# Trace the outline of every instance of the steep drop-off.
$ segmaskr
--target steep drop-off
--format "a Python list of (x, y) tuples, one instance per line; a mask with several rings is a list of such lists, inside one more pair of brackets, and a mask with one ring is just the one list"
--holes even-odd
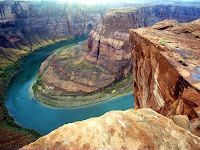
[(21, 57), (38, 48), (57, 42), (80, 36), (88, 35), (91, 30), (100, 22), (103, 15), (107, 7), (97, 6), (93, 6), (81, 4), (55, 2), (45, 1), (42, 2), (1, 2), (0, 5), (0, 68), (4, 68), (8, 66), (14, 62)]
[(89, 93), (104, 89), (104, 88), (129, 75), (132, 70), (132, 60), (129, 41), (129, 29), (133, 28), (137, 28), (145, 26), (149, 26), (157, 22), (166, 18), (173, 18), (181, 22), (187, 22), (200, 17), (200, 8), (177, 6), (158, 5), (156, 6), (151, 6), (141, 7), (141, 6), (117, 8), (108, 10), (105, 14), (100, 24), (91, 31), (88, 40), (88, 48), (86, 44), (80, 44), (70, 50), (68, 49), (60, 53), (55, 54), (49, 57), (42, 65), (40, 69), (40, 77), (42, 81), (43, 87), (38, 88), (42, 96), (36, 94), (39, 100), (44, 99), (42, 95), (52, 98), (56, 95), (64, 95), (68, 93), (73, 93), (77, 94), (82, 93)]
[(188, 131), (174, 124), (173, 121), (161, 115), (150, 109), (145, 109), (121, 111), (113, 111), (109, 112), (102, 116), (97, 118), (93, 118), (83, 121), (68, 124), (63, 126), (59, 128), (47, 135), (28, 145), (23, 147), (22, 149), (153, 149), (171, 149), (169, 150), (181, 149), (196, 150), (200, 149), (200, 138), (192, 134)]
[(200, 8), (192, 7), (177, 6), (163, 5), (155, 5), (157, 6), (135, 7), (131, 7), (111, 9), (106, 12), (100, 24), (91, 31), (88, 40), (88, 46), (91, 50), (90, 55), (86, 58), (90, 61), (104, 67), (108, 68), (116, 77), (117, 80), (128, 75), (132, 71), (131, 66), (132, 62), (131, 61), (131, 55), (129, 41), (129, 29), (150, 26), (156, 23), (165, 19), (174, 19), (180, 22), (187, 22), (192, 21), (200, 17)]
[(133, 72), (135, 76), (134, 88), (135, 108), (150, 108), (162, 114), (171, 118), (175, 115), (187, 115), (189, 119), (200, 118), (200, 74), (199, 70), (200, 64), (200, 52), (199, 54), (200, 46), (200, 20), (196, 20), (192, 22), (180, 24), (174, 20), (165, 20), (158, 23), (151, 27), (130, 30), (130, 40), (132, 45), (133, 61)]

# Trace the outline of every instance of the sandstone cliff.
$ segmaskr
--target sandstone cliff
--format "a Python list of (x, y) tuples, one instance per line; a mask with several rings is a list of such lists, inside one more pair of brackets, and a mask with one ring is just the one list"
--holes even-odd
[(200, 20), (196, 20), (190, 23), (179, 23), (174, 20), (165, 20), (160, 22), (151, 27), (130, 30), (130, 41), (132, 45), (133, 61), (133, 72), (135, 76), (135, 80), (133, 89), (134, 93), (135, 102), (134, 104), (135, 108), (143, 108), (148, 107), (166, 116), (171, 117), (178, 114), (182, 115), (186, 115), (191, 119), (200, 117), (200, 74), (199, 70), (200, 62), (200, 52), (199, 54), (200, 46)]
[(93, 64), (89, 63), (85, 58), (88, 54), (87, 41), (83, 42), (81, 42), (75, 46), (72, 47), (62, 51), (57, 52), (57, 53), (52, 55), (45, 60), (42, 64), (39, 72), (41, 76), (42, 80), (44, 84), (47, 88), (43, 87), (43, 93), (45, 93), (52, 92), (50, 93), (56, 92), (56, 94), (67, 94), (74, 93), (78, 94), (85, 93), (90, 93), (104, 88), (112, 84), (115, 80), (115, 76), (110, 73), (106, 68), (103, 68)]
[(87, 58), (90, 62), (96, 63), (102, 66), (106, 67), (119, 79), (128, 75), (132, 71), (131, 66), (131, 54), (129, 48), (130, 48), (129, 41), (129, 29), (134, 28), (138, 28), (152, 25), (156, 23), (165, 19), (174, 19), (180, 22), (187, 22), (192, 21), (200, 17), (200, 8), (179, 6), (161, 5), (155, 5), (157, 6), (135, 7), (131, 7), (111, 9), (106, 12), (100, 24), (91, 31), (88, 40), (88, 46), (91, 50), (90, 54)]
[(8, 2), (0, 2), (0, 59), (0, 67), (4, 68), (18, 59), (22, 56), (27, 54), (28, 52), (36, 49), (43, 46), (56, 42), (68, 39), (74, 37), (88, 35), (91, 30), (101, 21), (102, 16), (107, 8), (98, 5), (94, 7), (89, 5), (68, 3), (54, 2), (47, 1), (39, 2)]
[(109, 112), (102, 116), (97, 118), (93, 118), (83, 121), (68, 124), (61, 127), (32, 143), (28, 145), (23, 147), (22, 149), (168, 149), (172, 150), (179, 149), (196, 150), (200, 149), (200, 138), (192, 134), (188, 131), (174, 124), (173, 121), (157, 113), (150, 109), (142, 109), (136, 110), (132, 109), (125, 111), (113, 111)]
[(38, 75), (35, 82), (32, 87), (36, 99), (48, 105), (60, 107), (69, 106), (77, 106), (84, 105), (107, 100), (113, 97), (121, 94), (128, 93), (132, 91), (132, 84), (134, 79), (132, 75), (130, 75), (116, 83), (116, 76), (107, 68), (103, 66), (99, 66), (98, 64), (94, 64), (90, 62), (86, 59), (90, 52), (87, 45), (87, 41), (83, 41), (73, 46), (59, 50), (55, 53), (47, 58), (41, 65)]

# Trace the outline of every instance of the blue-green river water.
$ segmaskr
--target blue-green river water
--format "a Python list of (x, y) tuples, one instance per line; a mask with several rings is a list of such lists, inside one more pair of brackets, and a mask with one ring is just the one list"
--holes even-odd
[(41, 103), (34, 99), (34, 95), (30, 92), (30, 88), (34, 81), (38, 72), (41, 63), (58, 48), (64, 46), (81, 41), (86, 39), (86, 37), (82, 38), (78, 38), (72, 41), (70, 41), (54, 46), (49, 47), (38, 53), (27, 58), (21, 67), (19, 72), (12, 78), (7, 94), (6, 105), (11, 116), (15, 117), (15, 122), (22, 126), (22, 127), (31, 128), (36, 130), (43, 134), (47, 134), (53, 130), (67, 123), (84, 120), (92, 117), (96, 117), (100, 116), (109, 111), (114, 110), (124, 110), (128, 109), (133, 108), (134, 100), (132, 93), (126, 94), (110, 100), (96, 104), (83, 107), (69, 108), (55, 108), (47, 106)]

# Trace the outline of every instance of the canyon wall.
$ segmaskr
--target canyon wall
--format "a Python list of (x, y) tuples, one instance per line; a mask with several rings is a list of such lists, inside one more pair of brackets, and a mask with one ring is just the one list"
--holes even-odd
[(190, 133), (189, 131), (174, 124), (173, 121), (161, 115), (150, 109), (149, 108), (136, 110), (132, 109), (124, 111), (113, 111), (109, 112), (102, 116), (97, 118), (91, 118), (87, 120), (77, 122), (68, 124), (61, 127), (53, 131), (47, 135), (30, 144), (23, 147), (22, 149), (171, 149), (169, 150), (181, 149), (196, 150), (200, 149), (200, 138)]
[(52, 43), (57, 42), (79, 36), (83, 36), (88, 35), (95, 25), (96, 26), (100, 21), (104, 13), (107, 8), (99, 5), (94, 6), (88, 5), (71, 3), (53, 2), (48, 1), (38, 2), (32, 2), (0, 2), (0, 59), (0, 67), (4, 68), (15, 61), (22, 56), (27, 54), (30, 51), (32, 51), (38, 48)]
[(131, 7), (114, 8), (107, 11), (104, 16), (100, 24), (91, 31), (88, 40), (88, 49), (85, 45), (79, 44), (80, 45), (55, 54), (54, 56), (50, 56), (41, 66), (39, 73), (43, 82), (43, 86), (38, 84), (37, 90), (43, 95), (49, 93), (50, 95), (63, 94), (83, 94), (90, 93), (101, 90), (111, 85), (130, 74), (132, 70), (132, 60), (129, 41), (129, 29), (152, 25), (154, 23), (167, 18), (173, 18), (181, 22), (187, 22), (200, 17), (200, 8), (179, 6), (158, 5), (154, 6), (149, 6), (143, 7), (139, 6)]
[(166, 116), (171, 118), (175, 115), (187, 115), (191, 119), (200, 117), (200, 57), (199, 53), (200, 47), (200, 20), (196, 20), (190, 23), (179, 23), (174, 20), (165, 20), (160, 22), (151, 27), (130, 30), (130, 41), (132, 45), (133, 69), (133, 73), (135, 76), (135, 80), (133, 89), (135, 101), (134, 105), (136, 109), (148, 107)]
[(158, 5), (154, 6), (145, 6), (147, 7), (136, 6), (138, 7), (115, 8), (108, 10), (105, 14), (100, 24), (91, 31), (88, 40), (88, 46), (91, 50), (90, 54), (86, 59), (90, 61), (104, 67), (108, 68), (108, 70), (117, 77), (117, 80), (128, 75), (132, 70), (131, 66), (132, 62), (131, 61), (131, 57), (129, 41), (129, 29), (144, 27), (153, 25), (154, 24), (165, 19), (174, 19), (180, 22), (187, 22), (192, 21), (200, 17), (200, 8), (192, 7), (177, 6), (163, 5)]

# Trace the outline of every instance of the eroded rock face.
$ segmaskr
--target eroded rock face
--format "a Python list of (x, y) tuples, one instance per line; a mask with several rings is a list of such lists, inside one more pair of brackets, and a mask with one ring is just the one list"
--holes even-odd
[(5, 2), (0, 2), (0, 50), (1, 54), (0, 55), (1, 59), (0, 63), (0, 67), (5, 68), (1, 64), (5, 63), (10, 64), (21, 56), (27, 54), (27, 52), (31, 51), (43, 46), (56, 42), (79, 36), (83, 36), (88, 35), (95, 25), (96, 26), (101, 20), (102, 16), (107, 8), (98, 5), (94, 7), (81, 4), (64, 3), (60, 2), (52, 1), (54, 2), (47, 1), (37, 2), (31, 1), (33, 2)]
[(188, 116), (184, 115), (177, 115), (173, 117), (173, 122), (177, 125), (189, 131), (190, 131), (190, 122)]
[(151, 27), (130, 30), (130, 40), (132, 44), (133, 64), (133, 72), (135, 76), (134, 93), (135, 102), (134, 104), (135, 108), (143, 108), (148, 107), (166, 116), (171, 117), (175, 115), (187, 115), (190, 119), (199, 118), (200, 98), (200, 84), (198, 67), (200, 63), (200, 54), (199, 56), (200, 44), (199, 34), (200, 28), (200, 20), (196, 20), (190, 23), (184, 23), (180, 24), (173, 20), (165, 20)]
[(39, 73), (41, 76), (42, 80), (44, 84), (42, 88), (44, 93), (48, 93), (67, 94), (74, 93), (78, 94), (83, 93), (90, 93), (104, 88), (110, 85), (115, 82), (115, 76), (110, 73), (107, 69), (90, 63), (84, 58), (88, 55), (89, 51), (87, 47), (87, 41), (83, 42), (81, 42), (75, 46), (59, 52), (48, 57), (42, 64), (40, 68)]
[[(24, 36), (28, 34), (28, 35), (35, 34), (39, 35), (44, 34), (52, 39), (59, 37), (64, 38), (68, 36), (76, 36), (87, 35), (93, 28), (95, 26), (101, 21), (101, 17), (103, 14), (106, 8), (100, 8), (96, 5), (95, 9), (89, 6), (82, 5), (69, 3), (49, 2), (5, 2), (1, 4), (0, 21), (1, 27), (1, 36), (5, 37), (9, 41), (7, 44), (13, 45), (12, 41), (6, 36), (17, 36), (21, 38), (18, 40), (25, 41)], [(15, 32), (11, 33), (12, 28)], [(9, 32), (10, 33), (5, 33), (5, 30)], [(20, 25), (16, 25), (19, 21)]]
[(165, 19), (174, 19), (180, 22), (187, 22), (192, 21), (200, 17), (200, 9), (193, 7), (172, 6), (162, 5), (156, 5), (158, 6), (136, 7), (131, 7), (111, 9), (106, 12), (100, 24), (91, 31), (88, 40), (88, 46), (91, 50), (90, 55), (86, 58), (90, 61), (106, 67), (112, 71), (117, 77), (117, 79), (126, 76), (132, 71), (131, 62), (131, 57), (129, 41), (129, 29), (150, 26), (156, 23)]
[(188, 131), (174, 124), (173, 121), (161, 115), (150, 109), (140, 109), (136, 110), (132, 109), (124, 111), (113, 111), (109, 112), (102, 116), (97, 118), (91, 118), (87, 120), (68, 124), (61, 127), (55, 130), (47, 135), (28, 145), (23, 147), (22, 149), (173, 149), (181, 149), (196, 150), (200, 149), (200, 138), (192, 134)]

